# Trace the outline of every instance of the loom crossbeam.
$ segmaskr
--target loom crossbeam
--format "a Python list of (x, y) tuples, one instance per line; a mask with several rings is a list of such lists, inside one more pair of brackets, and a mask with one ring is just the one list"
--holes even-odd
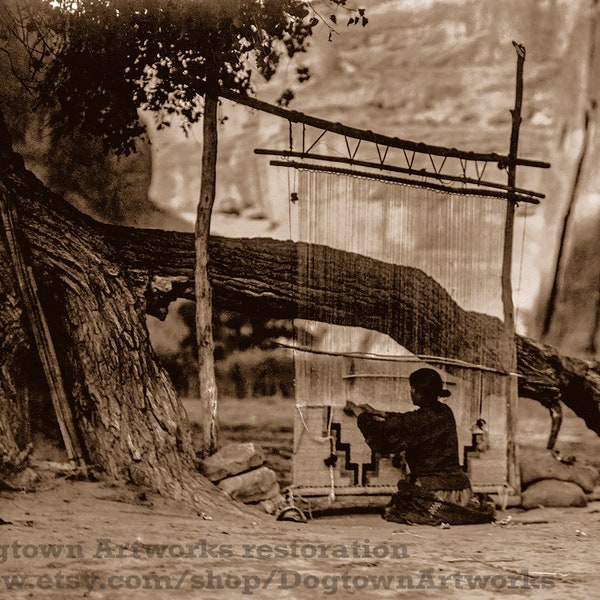
[(282, 161), (272, 160), (269, 165), (274, 166), (301, 169), (312, 171), (316, 171), (334, 173), (356, 177), (360, 177), (393, 183), (408, 185), (436, 190), (455, 194), (510, 199), (515, 202), (520, 202), (532, 204), (539, 204), (539, 200), (531, 195), (525, 195), (516, 192), (516, 188), (511, 189), (505, 188), (508, 191), (502, 192), (488, 189), (476, 188), (460, 188), (434, 183), (427, 181), (421, 181), (414, 179), (409, 179), (376, 173), (363, 171), (357, 171), (352, 169), (334, 168), (324, 165), (291, 161)]
[[(412, 152), (439, 156), (450, 157), (472, 161), (494, 162), (504, 167), (508, 166), (512, 160), (510, 156), (497, 153), (485, 153), (461, 150), (406, 140), (391, 136), (376, 133), (372, 131), (357, 128), (315, 117), (300, 112), (282, 108), (243, 94), (239, 94), (222, 90), (219, 96), (233, 102), (267, 113), (284, 118), (292, 123), (301, 123), (325, 131), (329, 131), (350, 138), (359, 139), (383, 146), (402, 149)], [(538, 168), (549, 168), (550, 164), (544, 161), (525, 158), (515, 158), (515, 165)]]
[[(256, 155), (278, 156), (288, 158), (296, 158), (319, 161), (340, 163), (376, 169), (370, 176), (378, 177), (382, 171), (396, 172), (421, 177), (436, 179), (441, 182), (450, 181), (466, 184), (474, 184), (483, 188), (490, 188), (504, 190), (510, 190), (507, 185), (481, 179), (442, 173), (441, 168), (433, 172), (422, 169), (413, 169), (387, 164), (382, 160), (378, 163), (360, 160), (349, 157), (331, 156), (319, 154), (285, 150), (267, 149), (258, 148), (253, 151)], [(513, 191), (522, 196), (544, 199), (545, 194), (527, 189), (515, 187)]]

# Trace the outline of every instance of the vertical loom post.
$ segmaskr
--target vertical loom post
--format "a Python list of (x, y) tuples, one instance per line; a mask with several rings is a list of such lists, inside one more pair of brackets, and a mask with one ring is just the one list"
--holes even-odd
[(200, 446), (199, 452), (202, 457), (207, 457), (217, 450), (218, 424), (217, 418), (218, 403), (214, 364), (214, 341), (212, 327), (212, 289), (208, 274), (208, 244), (212, 211), (215, 199), (217, 154), (218, 146), (217, 119), (218, 97), (213, 89), (209, 87), (204, 96), (202, 168), (200, 197), (198, 202), (195, 229), (195, 296), (196, 302), (195, 317), (198, 352), (199, 401), (202, 408)]
[(515, 330), (514, 307), (512, 293), (512, 267), (515, 207), (516, 167), (523, 92), (523, 70), (526, 53), (524, 46), (513, 42), (517, 55), (515, 106), (511, 111), (512, 121), (508, 166), (508, 196), (505, 228), (502, 279), (502, 289), (505, 330), (511, 345), (511, 360), (508, 369), (510, 373), (507, 413), (508, 475), (508, 482), (518, 494), (520, 490), (520, 478), (516, 443), (514, 434), (515, 430), (518, 395), (518, 387), (516, 377), (517, 364), (515, 340)]

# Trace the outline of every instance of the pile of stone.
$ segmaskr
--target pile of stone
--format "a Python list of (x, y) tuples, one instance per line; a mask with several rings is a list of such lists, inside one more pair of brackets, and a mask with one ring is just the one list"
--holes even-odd
[(280, 496), (280, 489), (275, 471), (263, 465), (265, 461), (262, 449), (253, 442), (228, 444), (203, 461), (200, 469), (201, 473), (225, 492), (233, 499), (247, 504), (270, 500)]
[(542, 506), (547, 507), (566, 507), (570, 506), (581, 507), (586, 506), (588, 500), (595, 499), (594, 491), (600, 482), (600, 473), (592, 466), (576, 460), (565, 462), (555, 453), (546, 449), (530, 447), (520, 447), (521, 484), (523, 489), (521, 503), (523, 507), (529, 509)]

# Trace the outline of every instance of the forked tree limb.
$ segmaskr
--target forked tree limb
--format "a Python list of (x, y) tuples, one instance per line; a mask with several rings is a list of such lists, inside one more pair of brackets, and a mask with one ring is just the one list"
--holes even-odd
[[(343, 252), (322, 246), (312, 246), (268, 239), (230, 239), (214, 237), (210, 240), (209, 271), (216, 305), (255, 314), (268, 314), (276, 318), (308, 317), (330, 323), (358, 326), (386, 333), (411, 351), (419, 337), (419, 353), (440, 354), (439, 337), (449, 340), (453, 356), (471, 362), (479, 362), (482, 356), (478, 338), (474, 334), (483, 322), (492, 342), (483, 349), (484, 363), (492, 363), (498, 358), (494, 332), (502, 329), (501, 321), (487, 315), (462, 310), (438, 283), (418, 269), (391, 265), (359, 255)], [(81, 256), (102, 265), (107, 277), (121, 279), (145, 312), (160, 317), (164, 316), (171, 301), (178, 297), (194, 298), (194, 240), (191, 234), (112, 226), (100, 223), (82, 214), (45, 188), (32, 174), (27, 172), (16, 155), (0, 155), (0, 184), (13, 198), (17, 206), (23, 231), (32, 250), (34, 264), (42, 279), (49, 281), (61, 280), (68, 290)], [(556, 411), (560, 399), (585, 421), (588, 427), (600, 435), (600, 374), (596, 367), (580, 359), (563, 356), (555, 349), (518, 335), (517, 352), (520, 395), (533, 399)], [(298, 280), (298, 262), (309, 250), (313, 259), (324, 265), (344, 265), (340, 272), (324, 271), (324, 277), (335, 280), (336, 285), (303, 285)], [(425, 314), (431, 325), (445, 334), (422, 340), (418, 321)], [(389, 282), (398, 292), (393, 301), (394, 314), (388, 315)], [(423, 312), (424, 301), (429, 312)]]
[[(482, 324), (491, 332), (490, 342), (484, 350), (484, 355), (491, 362), (497, 358), (494, 340), (501, 340), (502, 323), (493, 317), (462, 310), (437, 283), (418, 269), (390, 265), (355, 255), (350, 261), (361, 275), (359, 279), (338, 276), (338, 285), (313, 290), (313, 300), (308, 307), (297, 303), (298, 295), (307, 295), (296, 279), (298, 254), (304, 247), (288, 241), (212, 238), (211, 243), (211, 272), (215, 302), (222, 306), (256, 314), (268, 314), (276, 318), (308, 317), (330, 323), (365, 327), (386, 333), (410, 350), (414, 349), (415, 335), (414, 321), (420, 299), (434, 295), (440, 303), (436, 306), (428, 302), (429, 318), (445, 333), (450, 326), (453, 330), (447, 338), (453, 340), (455, 357), (467, 361), (480, 359), (477, 332)], [(524, 336), (516, 336), (519, 395), (539, 402), (550, 411), (552, 426), (548, 447), (554, 446), (561, 421), (560, 400), (582, 418), (590, 429), (600, 435), (600, 374), (596, 365), (584, 360), (562, 355), (553, 347), (541, 344)], [(175, 297), (191, 298), (190, 267), (183, 260), (184, 238), (157, 238), (153, 240), (154, 248), (177, 257), (178, 269), (166, 264), (154, 263), (149, 270), (162, 282), (162, 286), (151, 285), (148, 296), (148, 310), (159, 317)], [(393, 303), (396, 308), (394, 319), (389, 319), (387, 312), (387, 286), (389, 281), (403, 281), (415, 295), (398, 295)], [(314, 259), (327, 263), (338, 251), (323, 247), (312, 247)], [(420, 345), (421, 353), (437, 355), (443, 351), (437, 337), (428, 340), (429, 346)], [(352, 310), (342, 312), (339, 307), (347, 304), (347, 298), (352, 298)], [(147, 254), (136, 258), (149, 266)]]

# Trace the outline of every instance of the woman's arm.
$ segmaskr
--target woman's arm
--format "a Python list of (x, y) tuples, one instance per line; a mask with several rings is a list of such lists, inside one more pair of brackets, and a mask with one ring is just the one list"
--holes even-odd
[(343, 409), (344, 413), (350, 416), (358, 417), (361, 413), (365, 412), (376, 415), (382, 418), (386, 418), (389, 413), (375, 409), (371, 405), (367, 404), (363, 404), (359, 405), (351, 401), (347, 401)]
[(424, 441), (433, 434), (441, 425), (436, 419), (420, 410), (403, 413), (385, 413), (385, 417), (362, 410), (357, 417), (357, 425), (371, 448), (383, 454), (387, 454), (400, 452)]
[(390, 454), (404, 450), (406, 446), (405, 436), (403, 434), (403, 428), (390, 427), (390, 422), (388, 418), (372, 413), (363, 410), (357, 417), (357, 425), (370, 448), (382, 454)]

